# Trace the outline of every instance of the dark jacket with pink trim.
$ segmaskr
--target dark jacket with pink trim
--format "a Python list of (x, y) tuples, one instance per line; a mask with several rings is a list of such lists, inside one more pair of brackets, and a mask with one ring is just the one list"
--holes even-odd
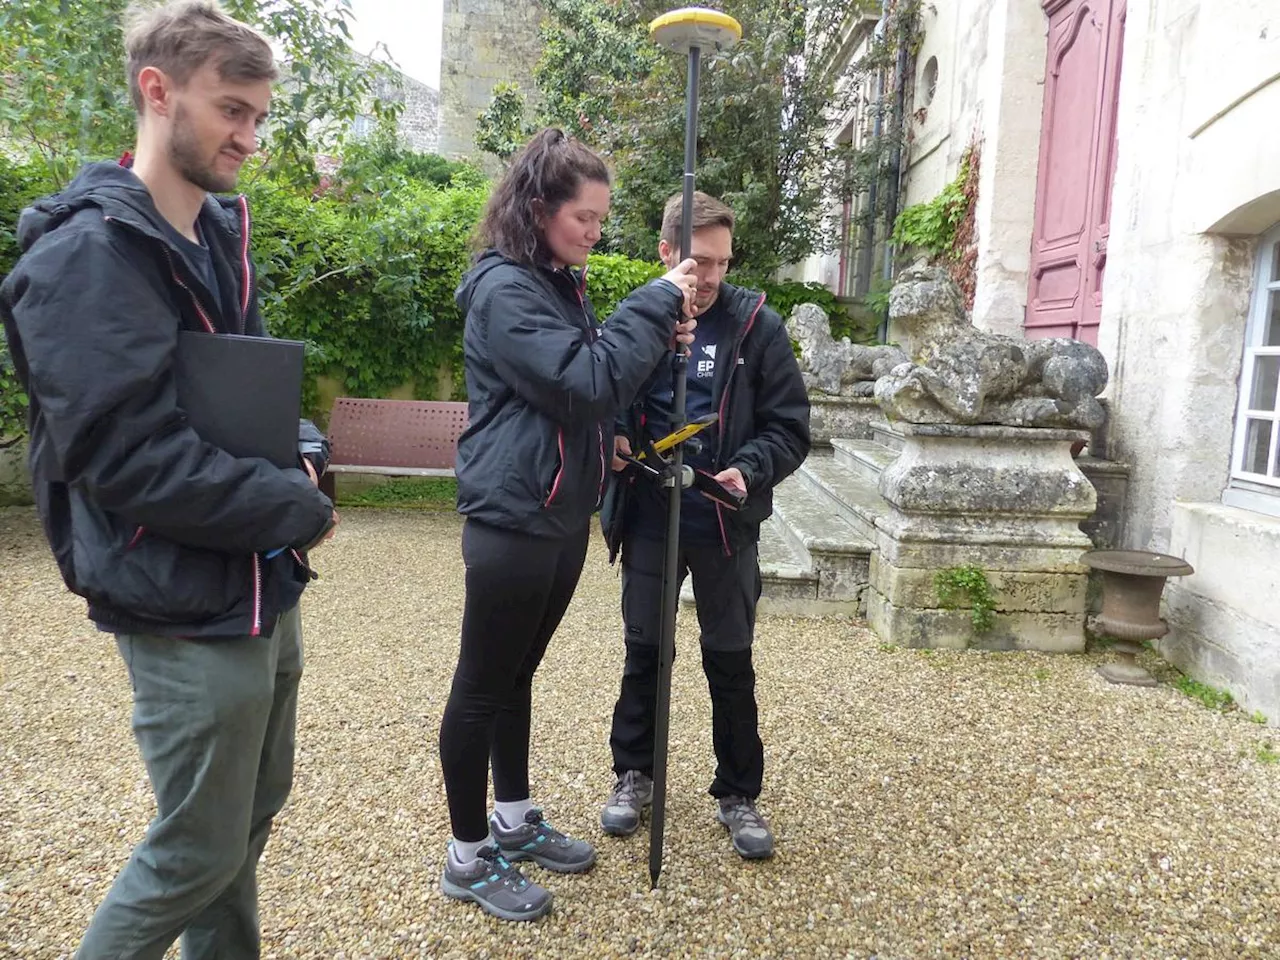
[[(810, 404), (791, 341), (780, 315), (765, 305), (765, 295), (723, 282), (719, 295), (736, 322), (736, 334), (726, 363), (717, 363), (712, 393), (719, 419), (713, 465), (714, 473), (733, 466), (741, 470), (748, 489), (747, 501), (736, 511), (717, 506), (724, 552), (758, 541), (760, 525), (772, 514), (772, 490), (799, 467), (810, 451)], [(601, 513), (602, 529), (613, 560), (634, 519), (634, 498), (629, 495), (630, 484), (649, 481), (629, 472), (613, 479)], [(642, 390), (616, 431), (629, 437), (635, 450), (654, 401), (672, 394), (672, 367), (664, 364)]]
[[(30, 457), (36, 501), (51, 546), (67, 587), (88, 600), (89, 616), (104, 631), (208, 638), (268, 634), (281, 613), (293, 608), (311, 577), (302, 552), (331, 525), (332, 505), (301, 469), (280, 470), (263, 459), (238, 459), (200, 439), (178, 406), (172, 367), (180, 329), (264, 336), (249, 253), (249, 213), (244, 198), (209, 198), (199, 216), (200, 229), (211, 254), (221, 296), (217, 299), (168, 236), (148, 190), (130, 171), (112, 162), (88, 165), (67, 189), (24, 211), (18, 232), (23, 255), (0, 288), (0, 314), (18, 377), (29, 394)], [(313, 425), (300, 422), (300, 451), (323, 471), (329, 446)], [(264, 555), (282, 546), (294, 548), (267, 560)]]
[(673, 284), (658, 279), (631, 293), (604, 325), (598, 323), (585, 293), (585, 276), (574, 271), (525, 266), (492, 251), (483, 255), (463, 279), (455, 298), (465, 315), (464, 352), (470, 423), (459, 441), (456, 468), (459, 512), (474, 520), (540, 537), (563, 537), (582, 531), (600, 504), (612, 461), (614, 421), (668, 350), (681, 304), (681, 294)]

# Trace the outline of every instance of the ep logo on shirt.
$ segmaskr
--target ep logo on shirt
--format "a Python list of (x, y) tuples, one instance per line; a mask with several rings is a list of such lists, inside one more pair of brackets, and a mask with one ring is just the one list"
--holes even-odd
[(700, 380), (714, 377), (715, 368), (716, 344), (703, 344), (700, 349), (700, 354), (696, 366), (696, 378)]

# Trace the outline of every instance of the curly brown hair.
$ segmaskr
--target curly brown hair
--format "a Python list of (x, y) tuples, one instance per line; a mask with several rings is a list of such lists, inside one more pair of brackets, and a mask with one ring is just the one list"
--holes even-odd
[[(549, 260), (543, 232), (537, 223), (537, 212), (545, 216), (554, 216), (561, 206), (576, 196), (583, 182), (594, 181), (610, 185), (609, 171), (602, 159), (584, 144), (556, 128), (547, 128), (535, 135), (512, 159), (502, 179), (491, 196), (476, 235), (476, 246), (481, 249), (494, 248), (510, 259), (531, 266)], [(541, 211), (535, 211), (535, 201), (542, 203)]]

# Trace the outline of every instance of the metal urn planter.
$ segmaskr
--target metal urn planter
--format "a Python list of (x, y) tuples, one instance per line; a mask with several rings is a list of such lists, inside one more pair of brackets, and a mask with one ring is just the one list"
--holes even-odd
[(1168, 633), (1168, 625), (1160, 616), (1160, 603), (1167, 578), (1194, 574), (1194, 568), (1182, 559), (1154, 552), (1130, 550), (1092, 550), (1083, 555), (1081, 563), (1102, 573), (1102, 611), (1092, 620), (1094, 632), (1115, 638), (1117, 662), (1100, 666), (1097, 671), (1111, 683), (1154, 687), (1158, 682), (1149, 672), (1137, 665), (1135, 658), (1142, 648), (1141, 641), (1158, 639)]

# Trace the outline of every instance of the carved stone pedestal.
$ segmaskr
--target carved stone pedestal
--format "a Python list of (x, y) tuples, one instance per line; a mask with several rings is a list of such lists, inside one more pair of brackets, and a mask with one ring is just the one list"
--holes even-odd
[(873, 397), (834, 396), (811, 391), (810, 396), (810, 426), (813, 444), (828, 447), (832, 438), (859, 439), (871, 439), (870, 424), (874, 421), (882, 420), (883, 416)]
[(0, 506), (30, 505), (33, 501), (30, 474), (27, 467), (27, 445), (24, 441), (0, 448)]
[[(1071, 445), (1088, 434), (1077, 430), (899, 423), (904, 439), (903, 453), (881, 473), (879, 490), (892, 509), (877, 525), (877, 551), (872, 555), (868, 618), (875, 632), (890, 642), (912, 647), (1014, 649), (1062, 652), (1084, 650), (1087, 572), (1079, 559), (1092, 545), (1078, 525), (1095, 511), (1096, 493), (1071, 456)], [(967, 608), (944, 609), (936, 586), (938, 573), (959, 566), (976, 566), (986, 574), (996, 605), (993, 628), (976, 634)]]

